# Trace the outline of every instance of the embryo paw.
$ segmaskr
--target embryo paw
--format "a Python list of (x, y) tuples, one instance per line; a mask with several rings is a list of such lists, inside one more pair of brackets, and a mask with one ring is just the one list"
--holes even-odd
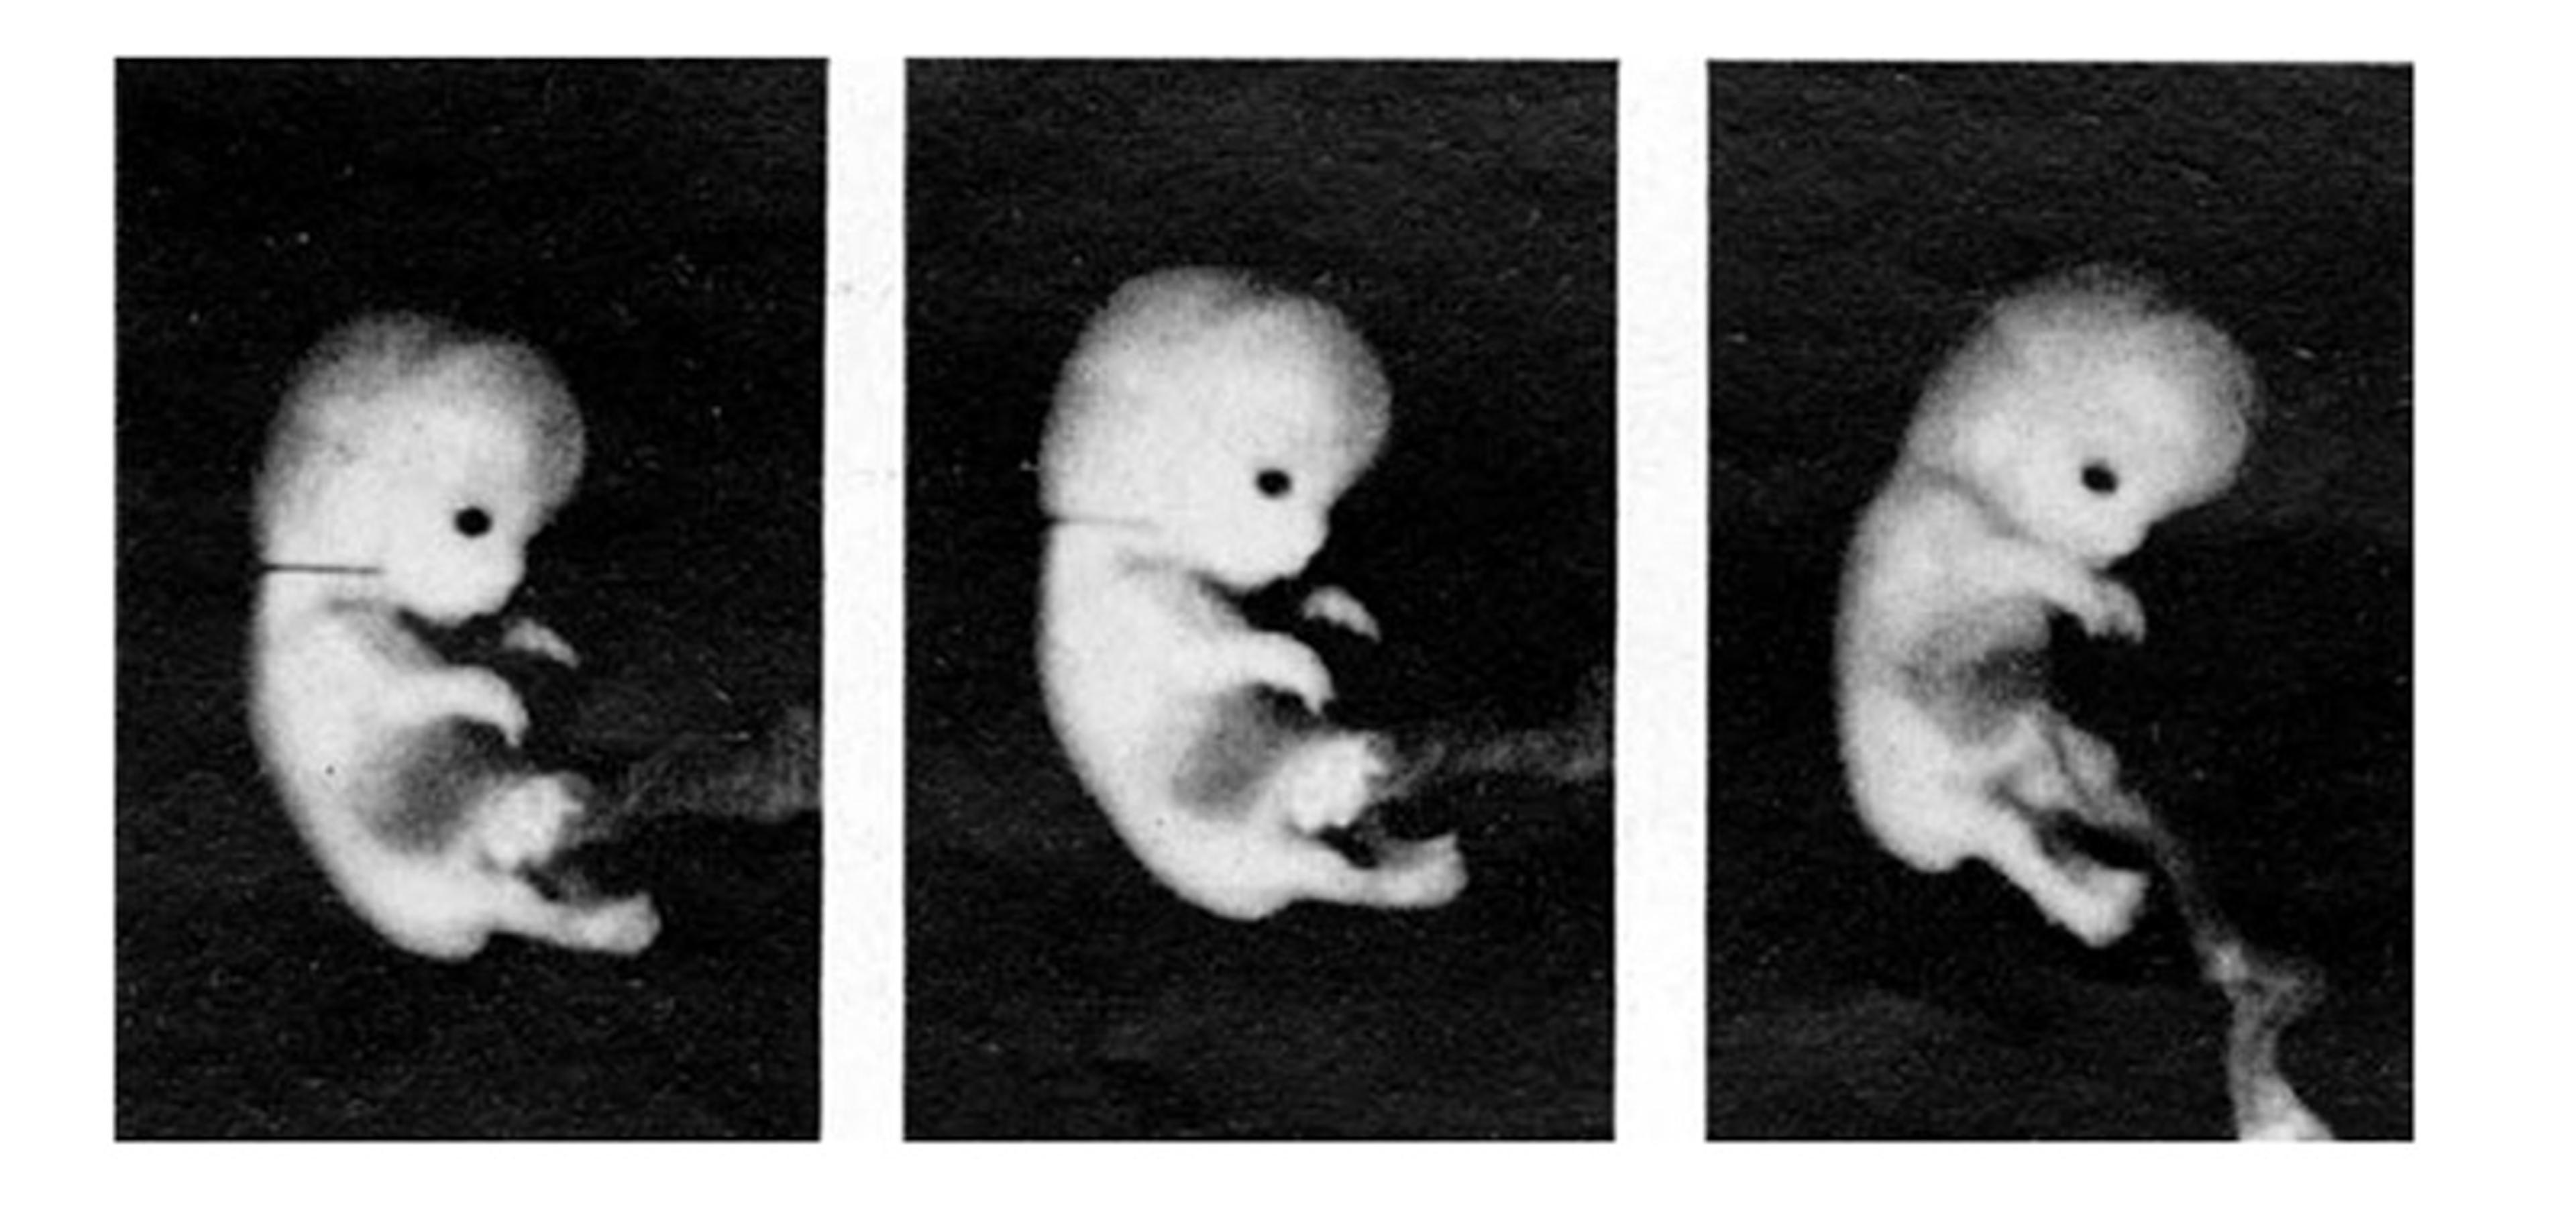
[(2095, 583), (2095, 592), (2091, 608), (2081, 620), (2088, 635), (2139, 640), (2145, 639), (2146, 624), (2143, 606), (2133, 591), (2111, 578), (2101, 577)]
[(579, 655), (560, 634), (543, 623), (531, 618), (520, 617), (511, 622), (502, 639), (502, 646), (508, 649), (548, 658), (569, 667), (578, 667)]
[(2049, 915), (2092, 947), (2105, 946), (2126, 934), (2140, 911), (2150, 882), (2144, 873), (2092, 865), (2086, 869), (2069, 872), (2070, 877), (2057, 894), (2042, 897), (2042, 906)]
[(614, 954), (629, 955), (642, 951), (658, 937), (661, 921), (650, 897), (636, 896), (628, 899), (585, 907), (576, 920), (571, 941), (582, 948)]
[(1333, 698), (1331, 675), (1321, 658), (1310, 648), (1284, 636), (1264, 635), (1258, 651), (1260, 658), (1254, 675), (1256, 680), (1297, 698), (1308, 711), (1320, 715)]
[(1390, 844), (1381, 852), (1377, 869), (1377, 903), (1389, 908), (1426, 908), (1445, 905), (1462, 893), (1469, 882), (1465, 859), (1454, 834), (1420, 842)]
[(1380, 630), (1372, 614), (1349, 592), (1336, 586), (1327, 586), (1311, 593), (1301, 605), (1301, 613), (1307, 618), (1341, 627), (1372, 640), (1380, 639)]
[(496, 869), (514, 871), (538, 865), (553, 857), (562, 845), (572, 819), (583, 811), (585, 805), (564, 778), (553, 776), (541, 776), (523, 780), (502, 794), (479, 821), (477, 841), (483, 862)]
[(1369, 805), (1389, 767), (1372, 736), (1344, 734), (1311, 745), (1296, 753), (1282, 769), (1276, 789), (1292, 828), (1309, 835), (1353, 825)]
[(507, 742), (514, 747), (520, 745), (530, 722), (525, 704), (507, 682), (487, 669), (465, 668), (434, 675), (435, 679), (423, 682), (414, 703), (427, 718), (453, 717), (490, 726), (501, 732)]

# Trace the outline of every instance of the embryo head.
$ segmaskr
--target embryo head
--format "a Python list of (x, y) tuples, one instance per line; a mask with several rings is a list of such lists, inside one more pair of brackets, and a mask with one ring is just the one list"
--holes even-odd
[(355, 568), (372, 571), (390, 599), (437, 622), (497, 611), (523, 578), (526, 545), (575, 489), (586, 455), (581, 415), (549, 365), (532, 349), (412, 316), (364, 318), (335, 332), (305, 361), (273, 430), (258, 501), (263, 557), (272, 564)]
[(1097, 521), (1150, 527), (1214, 577), (1246, 587), (1298, 573), (1324, 542), (1330, 508), (1374, 459), (1388, 426), (1389, 390), (1371, 352), (1340, 314), (1315, 300), (1266, 290), (1238, 273), (1190, 268), (1148, 275), (1124, 286), (1092, 321), (1061, 377), (1040, 463), (1045, 506), (1058, 521)]
[(2216, 327), (2165, 302), (2152, 286), (2133, 274), (2097, 267), (2045, 281), (1997, 305), (1933, 381), (1908, 444), (1910, 455), (1972, 482), (2029, 536), (2090, 562), (2107, 563), (2133, 552), (2153, 524), (2228, 487), (2249, 443), (2257, 390), (2249, 362)]

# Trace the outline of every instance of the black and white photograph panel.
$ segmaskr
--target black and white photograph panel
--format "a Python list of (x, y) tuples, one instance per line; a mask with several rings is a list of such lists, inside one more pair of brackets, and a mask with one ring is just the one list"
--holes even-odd
[(2412, 1137), (2412, 92), (2406, 66), (1781, 64), (1711, 66), (1712, 617), (1709, 1130), (1713, 1138), (2398, 1140)]
[(116, 1108), (120, 1138), (811, 1138), (818, 1132), (824, 68), (820, 62), (262, 61), (124, 61), (117, 68)]
[(1610, 1128), (1615, 72), (1607, 63), (922, 62), (908, 73), (907, 1134), (913, 1138), (1607, 1138)]

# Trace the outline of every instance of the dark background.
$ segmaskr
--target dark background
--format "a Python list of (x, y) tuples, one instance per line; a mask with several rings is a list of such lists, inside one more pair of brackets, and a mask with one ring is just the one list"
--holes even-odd
[(1450, 805), (1464, 828), (1474, 882), (1455, 906), (1418, 916), (1306, 905), (1252, 927), (1206, 916), (1163, 891), (1128, 855), (1063, 764), (1045, 720), (1033, 663), (1035, 596), (1044, 530), (1033, 465), (1056, 374), (1090, 313), (1130, 276), (1187, 263), (1246, 267), (1341, 307), (1377, 350), (1394, 389), (1393, 439), (1374, 470), (1343, 502), (1315, 580), (1349, 586), (1384, 625), (1385, 648), (1334, 666), (1350, 719), (1540, 727), (1565, 721), (1612, 646), (1614, 74), (1605, 65), (917, 64), (910, 72), (908, 1131), (916, 1137), (1335, 1136), (1603, 1136), (1610, 1126), (1610, 829), (1608, 788), (1469, 787)]
[(366, 310), (419, 310), (531, 342), (552, 356), (586, 414), (592, 457), (579, 495), (536, 544), (522, 601), (585, 655), (577, 691), (531, 735), (604, 777), (675, 739), (756, 733), (778, 709), (818, 702), (823, 76), (821, 64), (125, 62), (118, 71), (117, 710), (118, 1129), (120, 1137), (527, 1136), (811, 1136), (816, 1131), (818, 827), (676, 823), (642, 829), (620, 857), (624, 873), (656, 891), (666, 931), (641, 959), (612, 960), (499, 939), (476, 961), (439, 965), (393, 950), (340, 904), (265, 786), (244, 725), (242, 658), (255, 572), (247, 503), (269, 417), (295, 361), (329, 328)]
[(1921, 384), (1989, 302), (2035, 276), (2093, 259), (2121, 260), (2162, 275), (2182, 300), (2230, 332), (2259, 365), (2269, 405), (2246, 475), (2229, 497), (2163, 525), (2119, 572), (2147, 603), (2151, 639), (2142, 646), (2087, 645), (2061, 627), (2057, 662), (2062, 704), (2117, 748), (2131, 777), (2202, 854), (2224, 906), (2255, 940), (2323, 963), (2331, 999), (2287, 1035), (2284, 1064), (2313, 1107), (2346, 1137), (2406, 1137), (2411, 1129), (2411, 76), (2404, 68), (1732, 65), (1712, 67), (1712, 685), (1711, 1133), (1719, 1137), (2212, 1137), (2231, 1131), (2223, 1079), (2224, 999), (2199, 984), (2169, 905), (2110, 951), (2088, 952), (1984, 867), (1927, 879), (1879, 852), (1850, 813), (1834, 745), (1831, 627), (1845, 541), (1894, 461)]

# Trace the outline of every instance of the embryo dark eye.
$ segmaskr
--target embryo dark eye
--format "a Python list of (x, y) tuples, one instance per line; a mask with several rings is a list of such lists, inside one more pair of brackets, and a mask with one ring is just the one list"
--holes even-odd
[(469, 507), (457, 511), (453, 519), (453, 524), (459, 533), (469, 538), (482, 536), (491, 529), (492, 519), (484, 509)]
[(1287, 472), (1275, 469), (1262, 469), (1256, 476), (1256, 488), (1264, 497), (1277, 498), (1287, 495), (1293, 486), (1292, 478)]
[(2110, 495), (2118, 490), (2119, 478), (2116, 472), (2106, 464), (2097, 460), (2086, 462), (2081, 471), (2081, 480), (2086, 489), (2096, 495)]

